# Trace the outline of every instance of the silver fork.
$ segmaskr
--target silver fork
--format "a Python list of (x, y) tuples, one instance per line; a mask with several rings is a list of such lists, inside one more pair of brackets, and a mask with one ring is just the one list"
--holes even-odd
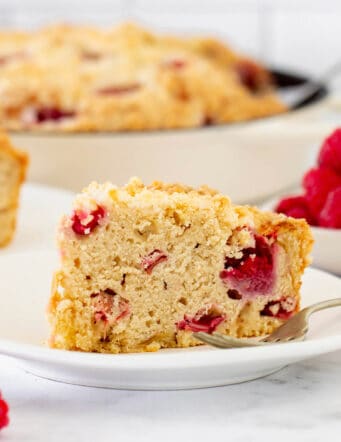
[(262, 346), (273, 343), (283, 343), (291, 341), (300, 341), (304, 339), (309, 327), (308, 321), (311, 314), (321, 310), (338, 306), (341, 306), (341, 298), (338, 298), (317, 303), (303, 309), (269, 335), (261, 340), (256, 340), (252, 338), (236, 338), (223, 335), (218, 333), (210, 334), (202, 332), (198, 332), (193, 334), (194, 337), (203, 342), (212, 346), (220, 348), (234, 348), (256, 346)]

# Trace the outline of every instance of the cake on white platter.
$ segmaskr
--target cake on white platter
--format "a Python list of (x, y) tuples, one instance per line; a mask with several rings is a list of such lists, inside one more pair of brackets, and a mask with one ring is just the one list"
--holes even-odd
[(58, 235), (61, 263), (60, 269), (56, 272), (49, 307), (49, 319), (51, 327), (50, 345), (54, 348), (108, 353), (154, 351), (163, 348), (188, 347), (201, 344), (191, 335), (196, 331), (215, 332), (240, 337), (260, 336), (271, 332), (299, 309), (301, 278), (308, 261), (313, 240), (306, 221), (260, 211), (256, 208), (232, 205), (228, 198), (205, 186), (195, 189), (183, 185), (155, 182), (146, 187), (139, 179), (134, 178), (125, 187), (119, 188), (109, 183), (101, 185), (93, 183), (76, 198), (72, 214), (62, 217)]

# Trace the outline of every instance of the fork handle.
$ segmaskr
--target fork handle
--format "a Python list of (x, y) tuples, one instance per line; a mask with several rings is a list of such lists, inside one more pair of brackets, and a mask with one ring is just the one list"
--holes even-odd
[(333, 299), (317, 303), (303, 309), (309, 316), (314, 313), (321, 310), (338, 306), (341, 306), (341, 298), (335, 298), (337, 299)]

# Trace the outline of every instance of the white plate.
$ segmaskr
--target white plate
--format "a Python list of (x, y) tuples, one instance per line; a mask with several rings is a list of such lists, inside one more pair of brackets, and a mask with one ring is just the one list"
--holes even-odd
[[(2, 284), (0, 318), (0, 353), (17, 358), (24, 369), (36, 375), (59, 381), (80, 385), (126, 389), (176, 389), (209, 387), (230, 384), (255, 379), (271, 373), (288, 364), (318, 355), (330, 352), (341, 348), (341, 309), (337, 308), (321, 312), (312, 317), (311, 328), (307, 341), (256, 348), (220, 350), (205, 347), (177, 350), (165, 350), (156, 353), (109, 355), (62, 351), (49, 349), (44, 344), (48, 331), (45, 316), (45, 308), (49, 294), (51, 275), (56, 266), (56, 255), (50, 251), (32, 253), (12, 254), (0, 257), (0, 279)], [(320, 271), (309, 269), (304, 278), (303, 293), (303, 304), (309, 304), (320, 300), (341, 296), (341, 280)]]
[(24, 185), (21, 194), (17, 229), (15, 235), (13, 242), (7, 247), (0, 250), (0, 256), (5, 255), (9, 252), (16, 252), (38, 250), (55, 248), (55, 238), (58, 221), (63, 213), (67, 213), (71, 211), (73, 197), (73, 193), (68, 191), (41, 185), (28, 183)]

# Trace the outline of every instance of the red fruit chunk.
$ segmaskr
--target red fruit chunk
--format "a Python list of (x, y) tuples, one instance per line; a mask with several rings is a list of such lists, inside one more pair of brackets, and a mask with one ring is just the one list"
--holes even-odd
[(234, 258), (226, 257), (225, 262), (225, 268), (220, 274), (220, 278), (230, 286), (228, 287), (236, 290), (243, 295), (247, 296), (251, 296), (259, 294), (267, 294), (272, 288), (274, 281), (274, 261), (273, 257), (274, 251), (274, 246), (270, 246), (266, 238), (259, 235), (255, 235), (255, 247), (246, 248), (242, 251), (243, 255), (241, 258)]
[(0, 429), (4, 428), (5, 427), (9, 424), (9, 420), (8, 413), (9, 409), (8, 405), (2, 397), (0, 392)]
[(331, 169), (322, 167), (320, 168), (313, 168), (309, 170), (306, 174), (303, 179), (303, 186), (306, 191), (306, 199), (311, 212), (314, 217), (318, 219), (320, 212), (325, 204), (328, 194), (333, 190), (341, 186), (341, 176), (339, 176)]
[(252, 61), (247, 59), (243, 60), (239, 60), (236, 65), (235, 68), (236, 71), (241, 83), (252, 92), (256, 92), (263, 86), (264, 80), (264, 73), (262, 68), (258, 65)]
[(285, 320), (290, 318), (295, 311), (297, 306), (297, 300), (293, 297), (287, 297), (281, 299), (277, 301), (272, 301), (268, 302), (261, 312), (260, 315), (265, 316), (276, 317), (276, 318)]
[(89, 235), (99, 224), (101, 219), (103, 219), (105, 215), (105, 211), (102, 207), (98, 206), (98, 208), (90, 213), (90, 214), (83, 211), (75, 211), (72, 216), (72, 228), (75, 233), (79, 235)]
[(282, 213), (288, 216), (295, 218), (304, 218), (311, 225), (316, 225), (316, 221), (310, 212), (305, 196), (294, 196), (290, 197), (282, 198), (275, 209), (276, 213)]
[(129, 315), (130, 315), (131, 311), (129, 303), (129, 301), (122, 297), (120, 297), (118, 307), (119, 311), (119, 315), (116, 317), (116, 321), (120, 320)]
[(47, 122), (58, 122), (64, 119), (74, 117), (76, 112), (63, 110), (55, 107), (42, 107), (40, 108), (28, 107), (23, 110), (21, 117), (24, 124), (30, 125), (41, 124)]
[(108, 292), (107, 290), (92, 294), (91, 297), (93, 299), (92, 304), (93, 305), (95, 322), (103, 321), (104, 322), (108, 322), (109, 318), (112, 314), (113, 307), (114, 301), (115, 292)]
[(149, 274), (153, 273), (152, 272), (154, 267), (158, 264), (167, 260), (168, 259), (166, 254), (160, 250), (156, 249), (146, 256), (142, 258), (141, 267)]
[(321, 166), (330, 168), (334, 170), (337, 174), (341, 175), (341, 128), (337, 128), (328, 138), (326, 138), (321, 148), (318, 159), (318, 164)]
[(52, 107), (47, 107), (45, 108), (40, 108), (35, 111), (35, 122), (38, 123), (43, 123), (47, 121), (59, 121), (65, 118), (69, 118), (74, 116), (76, 112), (62, 110), (58, 108)]
[(320, 226), (324, 227), (337, 229), (341, 229), (341, 186), (329, 193), (325, 204), (320, 214), (319, 223)]
[(129, 301), (110, 289), (105, 290), (91, 295), (92, 301), (92, 306), (94, 313), (94, 319), (96, 323), (101, 321), (110, 325), (119, 320), (122, 319), (130, 314), (130, 308)]
[(134, 92), (141, 88), (141, 85), (137, 83), (133, 83), (131, 84), (124, 85), (118, 86), (108, 86), (97, 90), (97, 93), (101, 95), (118, 95), (118, 96), (127, 94), (133, 92)]
[(213, 333), (220, 323), (221, 323), (227, 318), (223, 315), (219, 314), (213, 306), (209, 306), (200, 310), (192, 317), (188, 315), (184, 315), (184, 319), (180, 321), (176, 324), (179, 330), (185, 330), (195, 332), (200, 332)]

